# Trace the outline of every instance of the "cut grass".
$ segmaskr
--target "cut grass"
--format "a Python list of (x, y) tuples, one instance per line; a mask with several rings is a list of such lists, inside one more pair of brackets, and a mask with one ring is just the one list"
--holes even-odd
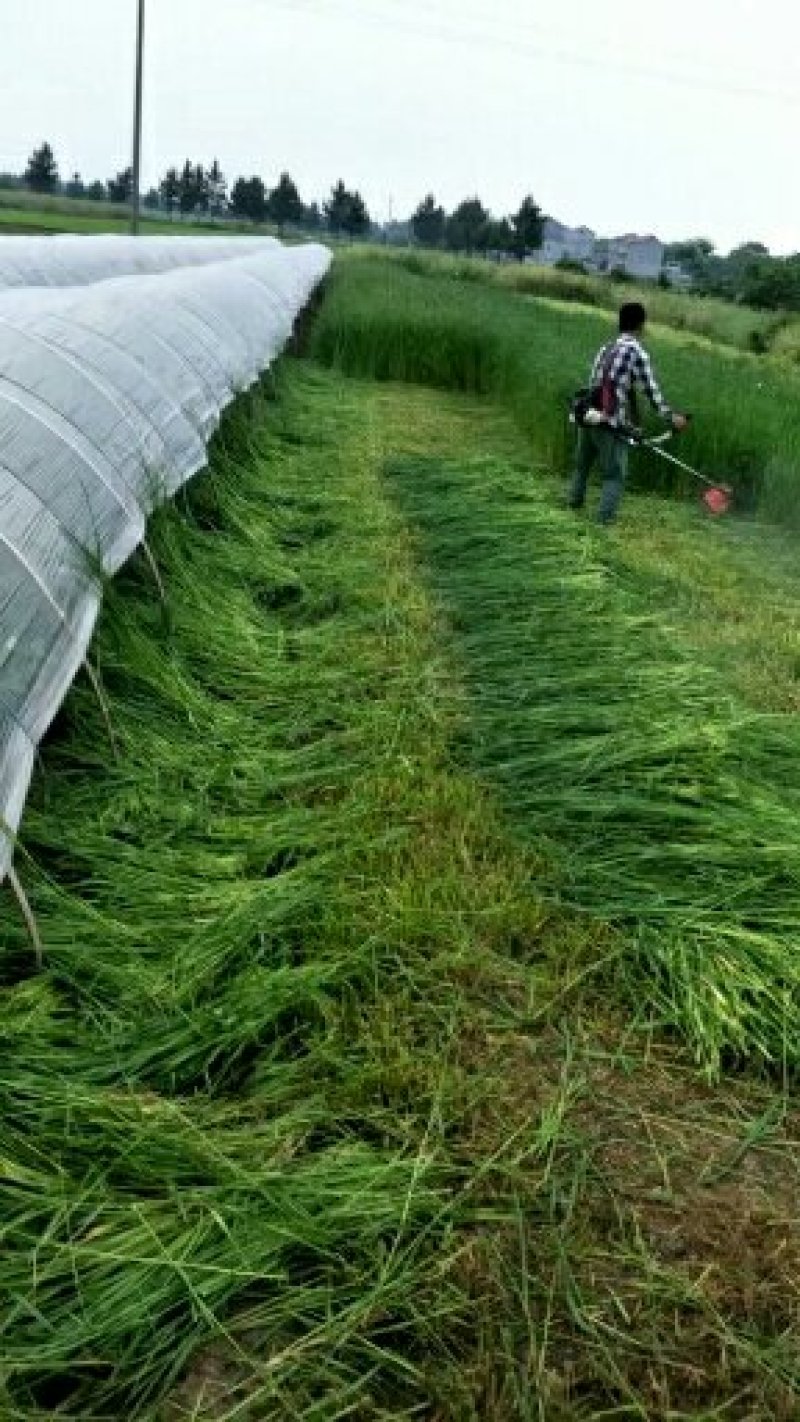
[(761, 711), (797, 713), (800, 708), (800, 576), (798, 572), (796, 534), (749, 520), (710, 520), (699, 507), (696, 513), (679, 502), (641, 495), (628, 499), (624, 508), (624, 535), (613, 543), (615, 573), (645, 605), (660, 607), (673, 632), (697, 659), (714, 666), (722, 679), (748, 704)]
[[(429, 775), (441, 753), (435, 680), (428, 696), (407, 697), (410, 669), (391, 635), (405, 627), (414, 648), (415, 607), (376, 583), (383, 514), (363, 503), (363, 466), (335, 453), (350, 413), (329, 399), (312, 430), (258, 404), (259, 420), (239, 414), (217, 446), (213, 474), (158, 523), (153, 541), (168, 582), (168, 623), (136, 570), (111, 592), (96, 650), (122, 755), (111, 762), (97, 709), (82, 688), (71, 699), (26, 822), (26, 847), (39, 867), (31, 888), (48, 956), (45, 976), (14, 982), (26, 962), (21, 933), (7, 939), (2, 1011), (7, 1122), (4, 1291), (6, 1415), (148, 1415), (200, 1347), (225, 1342), (279, 1417), (287, 1391), (299, 1409), (325, 1398), (415, 1394), (419, 1378), (390, 1337), (429, 1326), (414, 1318), (428, 1291), (413, 1239), (433, 1227), (442, 1200), (429, 1181), (438, 1151), (438, 1130), (409, 1141), (401, 1113), (391, 1131), (346, 1030), (354, 1001), (376, 995), (399, 947), (381, 910), (393, 861), (408, 853), (418, 745), (430, 746)], [(448, 1065), (429, 1058), (412, 1079), (422, 1112), (447, 1085)]]
[(46, 972), (35, 978), (21, 927), (5, 929), (0, 1020), (4, 1191), (0, 1272), (5, 1327), (0, 1408), (9, 1419), (304, 1419), (429, 1417), (444, 1422), (584, 1422), (587, 1417), (789, 1419), (800, 1392), (795, 1352), (797, 1119), (769, 1085), (703, 1086), (678, 1050), (629, 1029), (597, 986), (593, 969), (616, 945), (599, 923), (552, 910), (534, 890), (542, 859), (507, 836), (492, 798), (452, 757), (469, 712), (415, 557), (415, 545), (380, 477), (388, 457), (412, 453), (519, 460), (525, 448), (502, 410), (417, 391), (361, 386), (294, 364), (281, 375), (278, 404), (256, 398), (227, 421), (208, 475), (159, 518), (153, 538), (169, 593), (166, 614), (138, 562), (111, 593), (95, 648), (121, 750), (114, 763), (100, 713), (86, 687), (77, 687), (46, 750), (25, 832), (24, 863), (47, 948)]
[(589, 539), (578, 540), (572, 514), (554, 511), (532, 486), (529, 470), (487, 459), (462, 465), (418, 457), (389, 461), (386, 472), (406, 512), (421, 529), (432, 581), (454, 628), (472, 704), (470, 758), (501, 791), (513, 822), (554, 866), (551, 893), (625, 930), (629, 947), (616, 962), (632, 1005), (683, 1032), (702, 1062), (716, 1072), (725, 1054), (755, 1055), (778, 1065), (800, 1065), (800, 984), (793, 947), (800, 908), (800, 860), (792, 827), (800, 810), (800, 733), (793, 718), (769, 718), (730, 702), (725, 686), (674, 643), (665, 624), (618, 584)]

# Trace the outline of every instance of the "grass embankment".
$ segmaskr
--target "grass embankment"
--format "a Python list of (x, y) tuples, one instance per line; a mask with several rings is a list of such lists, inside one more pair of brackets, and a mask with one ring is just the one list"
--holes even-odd
[[(363, 259), (339, 263), (314, 340), (314, 352), (324, 361), (365, 377), (416, 381), (439, 387), (488, 394), (502, 402), (529, 436), (545, 469), (565, 469), (571, 457), (572, 435), (565, 416), (570, 395), (587, 380), (593, 354), (614, 328), (604, 315), (561, 303), (535, 299), (523, 304), (507, 293), (478, 285), (412, 275), (391, 261)], [(677, 407), (691, 410), (697, 418), (681, 442), (682, 457), (716, 478), (735, 485), (740, 505), (793, 527), (800, 526), (800, 377), (787, 368), (657, 327), (647, 336), (667, 395)], [(652, 456), (637, 461), (639, 485), (670, 488), (664, 465)]]
[(431, 1417), (439, 1422), (576, 1422), (588, 1418), (791, 1418), (800, 1389), (793, 1335), (798, 1267), (796, 1116), (770, 1085), (705, 1086), (678, 1048), (632, 1028), (597, 981), (597, 959), (616, 950), (603, 924), (546, 905), (535, 892), (544, 857), (507, 836), (490, 794), (451, 753), (471, 717), (384, 469), (394, 456), (521, 461), (526, 447), (501, 410), (420, 390), (358, 385), (295, 366), (282, 374), (279, 403), (240, 405), (217, 443), (211, 472), (157, 520), (152, 539), (169, 588), (166, 612), (138, 562), (110, 593), (95, 647), (120, 747), (116, 760), (89, 690), (77, 687), (46, 750), (26, 824), (22, 865), (46, 945), (45, 972), (36, 974), (20, 927), (5, 927), (0, 1018), (4, 1107), (1, 1412), (10, 1418), (302, 1419)]
[[(67, 233), (94, 234), (129, 231), (132, 213), (129, 205), (33, 194), (18, 189), (0, 190), (0, 233), (23, 235)], [(209, 218), (177, 218), (173, 220), (143, 208), (141, 212), (142, 229), (145, 235), (180, 235), (209, 233), (217, 235), (278, 235), (274, 225), (256, 225), (246, 222), (215, 221)]]
[(615, 313), (624, 300), (643, 300), (655, 323), (745, 351), (761, 354), (771, 351), (796, 358), (800, 337), (800, 321), (788, 313), (765, 312), (720, 299), (664, 289), (653, 283), (582, 274), (533, 265), (499, 264), (485, 260), (421, 250), (388, 253), (400, 266), (415, 274), (481, 284), (522, 294), (589, 306)]

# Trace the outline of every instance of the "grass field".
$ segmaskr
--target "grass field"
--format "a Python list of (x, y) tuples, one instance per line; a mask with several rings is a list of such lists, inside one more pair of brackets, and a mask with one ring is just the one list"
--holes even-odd
[[(570, 459), (571, 437), (565, 414), (571, 394), (587, 380), (593, 354), (616, 328), (607, 316), (587, 308), (541, 298), (519, 299), (513, 295), (477, 284), (412, 274), (383, 259), (363, 258), (339, 265), (339, 273), (315, 336), (314, 350), (320, 358), (352, 373), (383, 379), (413, 380), (443, 388), (488, 394), (504, 403), (533, 443), (547, 468), (562, 469)], [(677, 408), (689, 409), (697, 417), (682, 442), (682, 456), (712, 477), (735, 485), (740, 509), (754, 510), (795, 528), (800, 520), (800, 377), (791, 367), (740, 352), (659, 326), (647, 334), (667, 394)], [(665, 487), (661, 464), (640, 461), (640, 478), (653, 487)]]
[(528, 264), (509, 263), (500, 265), (480, 259), (421, 250), (395, 253), (397, 264), (411, 273), (483, 285), (522, 294), (615, 312), (623, 301), (643, 300), (654, 323), (755, 354), (772, 352), (796, 359), (800, 336), (800, 322), (788, 313), (764, 312), (729, 301), (661, 288), (653, 282), (620, 281), (604, 276), (587, 275)]
[[(131, 210), (127, 205), (106, 202), (96, 202), (26, 193), (23, 189), (0, 190), (0, 235), (49, 234), (72, 232), (86, 235), (130, 230)], [(276, 235), (274, 226), (226, 221), (222, 223), (211, 220), (170, 220), (143, 208), (141, 214), (142, 230), (149, 235), (177, 235), (191, 233), (234, 234), (239, 233)]]
[[(644, 491), (627, 498), (622, 527), (607, 538), (563, 510), (554, 463), (567, 455), (561, 412), (549, 411), (603, 324), (593, 315), (361, 263), (344, 264), (317, 317), (308, 358), (283, 363), (276, 384), (237, 404), (216, 440), (210, 470), (156, 520), (151, 540), (168, 589), (165, 607), (138, 559), (111, 590), (93, 652), (110, 707), (117, 755), (88, 684), (76, 686), (44, 752), (17, 860), (46, 945), (42, 972), (10, 910), (5, 916), (0, 1003), (3, 1110), (0, 1413), (12, 1419), (391, 1419), (469, 1422), (790, 1420), (798, 1411), (798, 995), (794, 951), (800, 618), (794, 532), (743, 518), (710, 524), (692, 501)], [(675, 341), (659, 345), (673, 379), (718, 392), (726, 411), (746, 388), (747, 358)], [(740, 449), (746, 427), (699, 429), (695, 450)]]
[[(118, 232), (127, 233), (130, 229), (130, 214), (123, 209), (118, 209), (115, 215), (95, 215), (90, 212), (66, 214), (12, 207), (0, 207), (0, 235), (54, 235), (68, 233), (91, 235)], [(142, 229), (145, 235), (177, 235), (202, 232), (219, 234), (220, 229), (209, 224), (194, 223), (181, 225), (164, 219), (142, 218)]]
[[(324, 232), (319, 237), (353, 257), (388, 258), (410, 274), (454, 282), (459, 288), (467, 284), (614, 313), (623, 300), (643, 299), (655, 324), (744, 352), (772, 355), (791, 365), (800, 361), (800, 320), (788, 313), (759, 311), (732, 302), (662, 289), (652, 283), (639, 284), (532, 265), (505, 264), (422, 249), (393, 249), (361, 242), (352, 246)], [(0, 234), (75, 232), (89, 234), (128, 229), (130, 210), (120, 205), (33, 194), (21, 189), (0, 190)], [(187, 232), (241, 233), (278, 235), (273, 225), (194, 219), (171, 220), (142, 209), (143, 231), (152, 235), (174, 235)]]

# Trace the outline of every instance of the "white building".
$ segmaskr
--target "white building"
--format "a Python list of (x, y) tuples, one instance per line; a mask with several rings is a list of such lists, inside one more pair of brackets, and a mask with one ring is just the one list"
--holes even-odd
[(650, 235), (627, 234), (613, 238), (600, 238), (590, 229), (584, 226), (571, 228), (549, 217), (545, 220), (542, 247), (527, 259), (538, 265), (553, 266), (565, 260), (583, 263), (591, 270), (601, 272), (622, 271), (634, 278), (657, 280), (664, 268), (665, 248), (656, 236)]
[(597, 244), (596, 265), (598, 270), (608, 272), (621, 271), (634, 278), (657, 280), (663, 271), (665, 252), (664, 244), (654, 235), (626, 234)]
[(587, 263), (591, 261), (597, 235), (587, 227), (571, 228), (549, 217), (545, 221), (542, 247), (529, 259), (537, 264), (551, 266), (562, 260), (569, 260)]

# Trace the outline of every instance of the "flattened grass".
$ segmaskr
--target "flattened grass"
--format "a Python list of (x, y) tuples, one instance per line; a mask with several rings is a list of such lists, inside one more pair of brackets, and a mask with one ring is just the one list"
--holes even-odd
[(616, 574), (643, 604), (662, 608), (672, 631), (700, 662), (712, 665), (728, 687), (747, 704), (761, 711), (796, 714), (800, 706), (800, 581), (796, 534), (767, 524), (735, 519), (714, 520), (677, 502), (640, 494), (627, 500), (624, 509), (624, 534), (613, 543)]
[(432, 581), (453, 624), (472, 704), (471, 759), (501, 791), (515, 825), (555, 863), (551, 893), (625, 930), (629, 947), (617, 962), (631, 1001), (684, 1034), (702, 1062), (716, 1071), (725, 1054), (753, 1055), (778, 1065), (800, 1065), (800, 981), (794, 948), (800, 909), (800, 854), (793, 829), (800, 811), (800, 735), (794, 718), (749, 712), (729, 698), (724, 684), (670, 638), (668, 622), (644, 611), (642, 600), (626, 594), (590, 537), (577, 537), (573, 515), (553, 510), (531, 483), (530, 471), (486, 460), (464, 465), (417, 458), (388, 462), (387, 472), (404, 509), (421, 529)]
[(21, 928), (13, 922), (4, 931), (0, 1067), (5, 1121), (2, 1290), (4, 1416), (150, 1417), (199, 1351), (224, 1346), (265, 1416), (339, 1414), (347, 1402), (417, 1400), (423, 1378), (403, 1339), (429, 1340), (463, 1300), (420, 1267), (441, 1236), (445, 1180), (434, 1102), (448, 1091), (448, 1059), (387, 1044), (387, 1062), (365, 1057), (360, 1010), (383, 995), (402, 948), (410, 974), (415, 956), (460, 940), (443, 909), (430, 923), (402, 890), (424, 801), (436, 784), (439, 815), (448, 801), (441, 728), (449, 718), (433, 652), (423, 653), (426, 614), (392, 545), (397, 517), (372, 495), (373, 471), (356, 441), (347, 393), (311, 376), (306, 399), (321, 391), (313, 423), (287, 401), (238, 410), (217, 444), (211, 472), (156, 523), (152, 542), (169, 590), (165, 611), (139, 564), (111, 590), (95, 649), (121, 754), (115, 761), (89, 690), (77, 687), (46, 753), (26, 822), (24, 867), (46, 950), (46, 972), (36, 978)]

